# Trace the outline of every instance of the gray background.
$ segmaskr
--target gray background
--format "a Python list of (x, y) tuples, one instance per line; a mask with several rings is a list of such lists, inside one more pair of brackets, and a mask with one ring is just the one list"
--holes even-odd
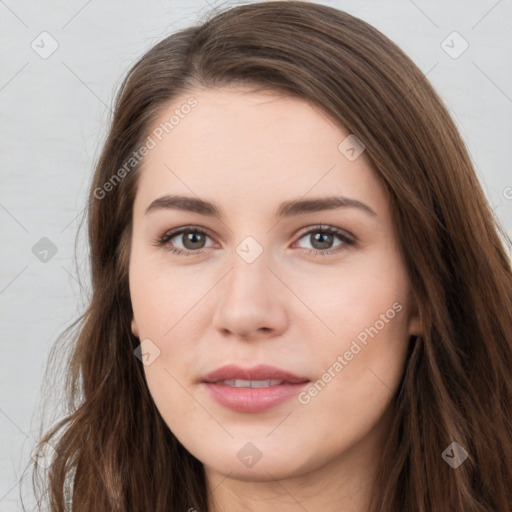
[[(0, 0), (0, 127), (0, 182), (1, 262), (0, 287), (1, 335), (0, 383), (0, 511), (19, 511), (18, 484), (36, 441), (41, 401), (41, 381), (48, 354), (59, 333), (82, 311), (87, 299), (88, 284), (86, 254), (83, 235), (75, 255), (74, 244), (93, 168), (105, 135), (114, 93), (131, 64), (160, 39), (181, 28), (200, 22), (212, 8), (251, 2), (163, 1), (110, 0), (34, 1)], [(420, 0), (369, 1), (335, 0), (322, 3), (345, 10), (371, 23), (398, 44), (420, 66), (448, 106), (468, 146), (488, 198), (508, 234), (512, 234), (511, 116), (512, 112), (512, 40), (508, 35), (512, 14), (511, 0), (432, 1)], [(465, 43), (452, 34), (456, 30), (470, 46), (455, 59)], [(75, 257), (85, 288), (79, 286)], [(57, 406), (59, 390), (51, 392)], [(59, 45), (52, 55), (46, 55), (54, 44)]]

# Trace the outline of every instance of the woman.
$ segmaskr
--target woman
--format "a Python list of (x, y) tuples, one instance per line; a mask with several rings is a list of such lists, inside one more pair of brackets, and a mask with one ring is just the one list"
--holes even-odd
[(71, 414), (43, 437), (58, 453), (50, 467), (48, 489), (52, 510), (63, 510), (66, 487), (74, 511), (296, 511), (512, 511), (512, 274), (497, 224), (482, 191), (463, 142), (440, 99), (417, 67), (388, 39), (366, 23), (330, 7), (293, 1), (258, 3), (234, 8), (159, 42), (131, 69), (117, 97), (112, 125), (94, 175), (88, 213), (93, 295), (90, 305), (80, 322), (70, 368)]

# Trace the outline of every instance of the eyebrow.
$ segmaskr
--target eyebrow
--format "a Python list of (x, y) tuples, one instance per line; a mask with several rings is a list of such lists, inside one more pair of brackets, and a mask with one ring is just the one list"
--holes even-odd
[[(276, 213), (276, 218), (284, 218), (306, 213), (344, 208), (356, 208), (361, 210), (372, 216), (378, 215), (369, 206), (357, 200), (341, 196), (331, 196), (309, 199), (300, 199), (283, 202), (279, 207)], [(153, 211), (171, 209), (192, 212), (211, 217), (216, 217), (222, 219), (220, 208), (213, 203), (195, 197), (176, 195), (164, 195), (154, 200), (145, 210), (146, 215)]]

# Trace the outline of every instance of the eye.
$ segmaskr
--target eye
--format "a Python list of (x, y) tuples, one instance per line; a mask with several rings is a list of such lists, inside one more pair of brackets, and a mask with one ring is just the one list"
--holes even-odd
[(189, 226), (177, 229), (166, 233), (155, 241), (155, 245), (160, 246), (173, 253), (181, 255), (195, 255), (203, 252), (203, 249), (206, 249), (205, 243), (207, 238), (210, 238), (205, 230), (199, 227), (193, 226)]
[[(178, 255), (189, 256), (200, 254), (211, 247), (206, 245), (206, 241), (211, 238), (205, 230), (198, 226), (186, 226), (168, 232), (155, 240), (154, 245), (161, 247), (170, 252)], [(328, 255), (336, 253), (347, 248), (355, 243), (354, 238), (343, 230), (330, 226), (324, 226), (320, 225), (311, 228), (300, 237), (296, 244), (303, 239), (310, 243), (311, 247), (301, 247), (304, 249), (309, 249), (309, 254), (318, 255)], [(338, 239), (338, 243), (334, 242)]]
[[(347, 233), (341, 229), (330, 226), (323, 226), (319, 225), (302, 235), (298, 242), (304, 239), (310, 243), (311, 247), (304, 247), (314, 254), (331, 254), (336, 253), (354, 244), (354, 239)], [(339, 241), (339, 243), (335, 244), (336, 237)]]

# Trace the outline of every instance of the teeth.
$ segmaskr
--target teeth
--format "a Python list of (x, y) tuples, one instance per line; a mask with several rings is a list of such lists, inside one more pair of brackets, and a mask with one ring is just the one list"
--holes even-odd
[(279, 385), (285, 381), (275, 379), (257, 380), (250, 380), (234, 379), (216, 382), (216, 384), (239, 388), (261, 388)]

